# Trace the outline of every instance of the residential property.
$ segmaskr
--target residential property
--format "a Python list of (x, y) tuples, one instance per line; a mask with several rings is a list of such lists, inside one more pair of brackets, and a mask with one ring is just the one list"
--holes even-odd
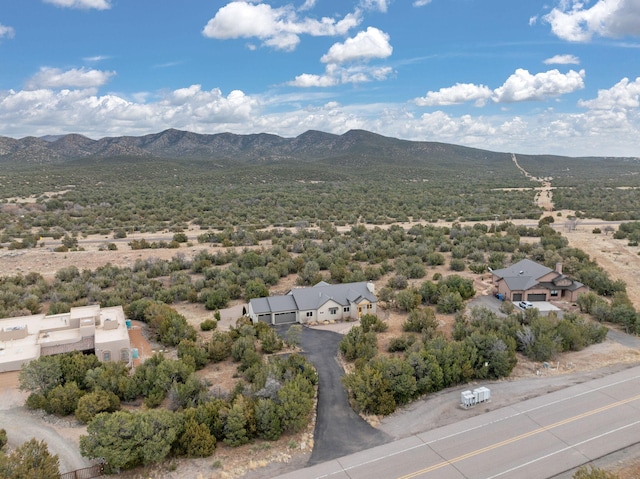
[(562, 263), (556, 263), (555, 270), (530, 260), (524, 259), (506, 268), (492, 271), (493, 281), (497, 288), (497, 294), (501, 295), (507, 300), (517, 302), (526, 300), (531, 302), (559, 300), (572, 302), (576, 301), (579, 295), (588, 292), (589, 288), (583, 284), (570, 278), (562, 273)]
[(94, 352), (101, 361), (118, 361), (131, 362), (131, 352), (127, 324), (122, 306), (102, 308), (98, 305), (71, 308), (69, 313), (51, 315), (40, 314), (28, 316), (0, 319), (0, 372), (20, 370), (22, 364), (43, 356), (76, 351)]
[(261, 321), (271, 324), (300, 323), (348, 320), (358, 319), (364, 314), (375, 314), (377, 301), (374, 291), (373, 283), (363, 282), (349, 283), (332, 285), (325, 282), (321, 282), (312, 287), (304, 288), (295, 288), (285, 295), (251, 299), (249, 303), (248, 314), (254, 323)]

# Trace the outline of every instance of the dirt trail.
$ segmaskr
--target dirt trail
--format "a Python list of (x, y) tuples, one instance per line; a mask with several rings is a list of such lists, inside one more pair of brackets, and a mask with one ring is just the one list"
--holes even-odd
[(553, 177), (543, 178), (535, 177), (525, 170), (518, 162), (515, 154), (512, 153), (512, 159), (515, 165), (524, 175), (526, 177), (533, 181), (540, 183), (542, 186), (534, 188), (537, 192), (535, 198), (536, 204), (542, 208), (546, 212), (550, 212), (554, 210), (554, 207), (552, 199), (553, 193), (553, 188), (551, 184)]

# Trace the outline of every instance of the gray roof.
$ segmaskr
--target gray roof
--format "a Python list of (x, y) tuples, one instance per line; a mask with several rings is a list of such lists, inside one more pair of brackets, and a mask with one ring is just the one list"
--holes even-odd
[(250, 301), (253, 310), (255, 314), (286, 312), (300, 310), (316, 310), (329, 301), (333, 301), (342, 306), (348, 306), (352, 303), (358, 303), (363, 300), (367, 300), (372, 303), (377, 302), (377, 297), (367, 288), (367, 282), (360, 282), (331, 285), (323, 281), (310, 288), (295, 288), (286, 295), (282, 296), (272, 296), (264, 298), (255, 298)]
[(275, 313), (295, 311), (298, 309), (294, 299), (289, 296), (275, 296), (271, 297), (255, 298), (250, 301), (254, 313), (258, 314), (269, 313)]
[(514, 291), (530, 289), (538, 284), (538, 279), (547, 274), (553, 270), (545, 266), (530, 260), (524, 259), (506, 268), (492, 271), (492, 273), (505, 281), (510, 290)]
[[(512, 291), (524, 291), (532, 288), (536, 286), (542, 286), (548, 289), (566, 289), (572, 291), (582, 287), (582, 283), (573, 280), (572, 285), (561, 288), (555, 285), (556, 278), (550, 282), (538, 283), (540, 278), (554, 270), (545, 266), (528, 259), (524, 259), (506, 268), (492, 271), (492, 273), (500, 279), (504, 280), (508, 287)], [(558, 278), (564, 278), (571, 279), (559, 273)]]
[(325, 282), (321, 282), (310, 288), (301, 288), (293, 289), (289, 294), (293, 296), (300, 310), (314, 310), (319, 308), (328, 301), (332, 300), (337, 303), (343, 306), (347, 306), (352, 303), (357, 303), (364, 299), (372, 303), (377, 302), (376, 296), (370, 292), (367, 286), (367, 282), (361, 282), (340, 284), (332, 285)]

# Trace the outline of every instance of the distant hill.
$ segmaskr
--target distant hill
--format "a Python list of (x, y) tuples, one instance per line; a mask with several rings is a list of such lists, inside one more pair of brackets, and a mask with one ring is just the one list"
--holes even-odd
[(75, 134), (37, 138), (29, 137), (18, 140), (0, 136), (0, 162), (31, 164), (59, 163), (71, 160), (123, 157), (138, 158), (144, 157), (180, 160), (207, 160), (231, 166), (250, 165), (287, 161), (322, 162), (356, 165), (364, 161), (401, 162), (405, 164), (418, 163), (444, 157), (466, 159), (497, 156), (503, 159), (503, 154), (432, 142), (415, 142), (386, 137), (362, 130), (352, 130), (342, 135), (337, 135), (310, 130), (294, 138), (288, 138), (267, 134), (238, 135), (229, 133), (213, 134), (197, 134), (192, 132), (170, 129), (159, 133), (136, 137), (129, 136), (111, 137), (94, 140)]
[[(426, 164), (452, 167), (468, 167), (470, 163), (493, 167), (505, 164), (511, 157), (506, 153), (500, 153), (442, 143), (410, 141), (387, 137), (361, 130), (352, 130), (340, 135), (310, 130), (294, 138), (286, 138), (265, 133), (259, 134), (239, 135), (230, 133), (212, 134), (200, 134), (172, 129), (158, 133), (136, 137), (132, 136), (110, 137), (95, 140), (76, 134), (15, 139), (7, 137), (0, 137), (0, 164), (57, 164), (80, 159), (137, 158), (156, 158), (160, 159), (209, 161), (219, 166), (246, 166), (262, 164), (298, 162), (318, 162), (326, 164), (358, 167), (378, 163), (422, 166)], [(531, 155), (526, 157), (529, 162), (538, 158), (547, 165), (552, 157), (554, 163), (561, 163), (569, 158)]]

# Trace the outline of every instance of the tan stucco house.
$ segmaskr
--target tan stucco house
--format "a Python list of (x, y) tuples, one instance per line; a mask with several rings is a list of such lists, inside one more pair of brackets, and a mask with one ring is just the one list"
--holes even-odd
[(122, 306), (102, 308), (98, 305), (71, 308), (69, 313), (50, 315), (39, 314), (35, 315), (0, 319), (0, 372), (19, 370), (23, 364), (41, 356), (77, 351), (92, 351), (102, 361), (120, 361), (131, 362), (131, 352), (128, 330)]
[(559, 300), (572, 302), (576, 301), (579, 295), (588, 292), (589, 288), (583, 284), (570, 278), (563, 274), (561, 262), (556, 264), (556, 268), (552, 269), (528, 259), (524, 259), (506, 268), (492, 271), (493, 281), (497, 289), (497, 293), (503, 296), (505, 300), (516, 301), (526, 300), (531, 302)]
[(358, 319), (364, 314), (375, 314), (377, 301), (374, 291), (374, 283), (360, 282), (331, 285), (323, 281), (312, 287), (304, 288), (295, 288), (285, 295), (251, 299), (248, 308), (248, 315), (254, 323), (261, 321), (271, 324), (302, 323)]

